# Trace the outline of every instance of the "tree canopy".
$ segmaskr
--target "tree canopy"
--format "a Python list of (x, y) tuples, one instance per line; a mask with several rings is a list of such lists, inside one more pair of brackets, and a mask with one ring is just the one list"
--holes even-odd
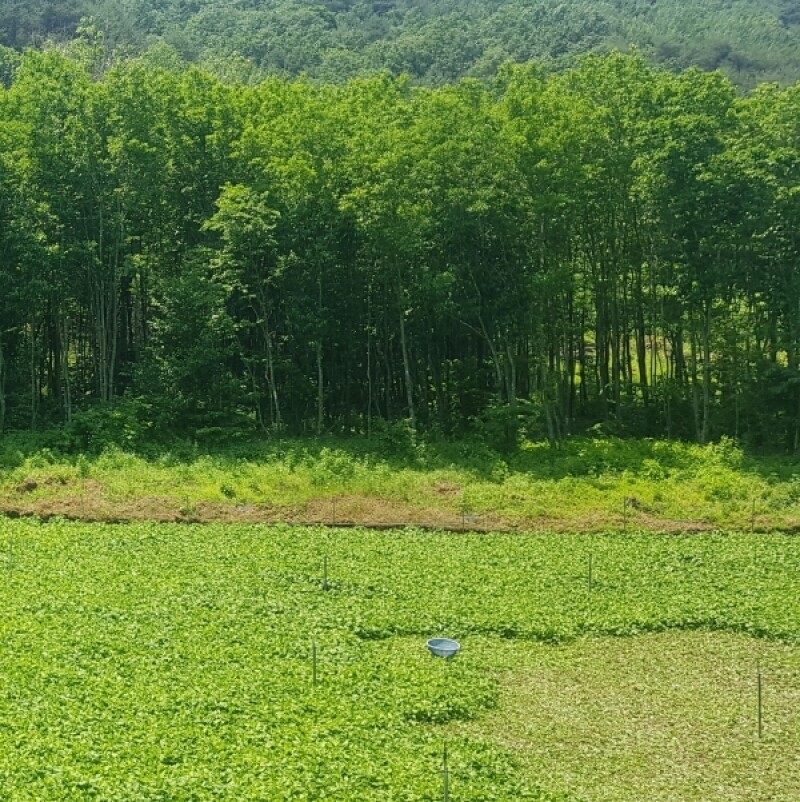
[(89, 19), (104, 36), (109, 49), (121, 54), (136, 53), (155, 45), (167, 46), (180, 58), (203, 66), (221, 76), (236, 79), (303, 73), (327, 81), (341, 81), (386, 70), (394, 74), (406, 73), (427, 84), (449, 83), (465, 76), (489, 79), (505, 61), (524, 62), (535, 59), (555, 69), (571, 66), (579, 54), (635, 47), (651, 61), (679, 70), (694, 65), (707, 69), (722, 68), (737, 84), (749, 87), (764, 81), (790, 83), (800, 78), (800, 8), (799, 0), (698, 0), (690, 4), (673, 0), (571, 0), (424, 0), (263, 0), (259, 3), (220, 0), (7, 0), (0, 10), (0, 44), (20, 48), (47, 40), (66, 41)]

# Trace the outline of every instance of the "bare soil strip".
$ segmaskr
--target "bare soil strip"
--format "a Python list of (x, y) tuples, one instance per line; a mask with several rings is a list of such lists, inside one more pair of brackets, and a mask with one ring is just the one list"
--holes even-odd
[(133, 522), (140, 521), (194, 523), (253, 523), (307, 525), (338, 527), (366, 527), (380, 529), (412, 527), (450, 531), (495, 532), (538, 531), (573, 533), (585, 533), (624, 528), (674, 534), (710, 531), (718, 527), (704, 521), (660, 519), (641, 513), (626, 520), (600, 515), (595, 518), (569, 519), (553, 517), (519, 518), (513, 519), (494, 514), (466, 515), (445, 508), (417, 507), (392, 500), (354, 495), (319, 498), (299, 505), (279, 505), (202, 501), (181, 503), (174, 498), (163, 496), (148, 496), (128, 501), (111, 501), (89, 487), (84, 497), (69, 495), (38, 499), (0, 500), (0, 515), (11, 517), (61, 518), (87, 522)]

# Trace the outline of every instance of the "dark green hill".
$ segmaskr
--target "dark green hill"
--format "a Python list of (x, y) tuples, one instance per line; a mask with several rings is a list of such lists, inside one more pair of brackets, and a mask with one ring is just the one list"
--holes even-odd
[(602, 0), (420, 0), (104, 0), (5, 0), (0, 8), (0, 43), (19, 48), (49, 39), (69, 39), (83, 17), (93, 17), (111, 47), (137, 51), (161, 41), (172, 46), (183, 58), (227, 71), (296, 74), (301, 72), (332, 81), (383, 69), (410, 74), (424, 82), (439, 83), (466, 75), (487, 76), (502, 62), (536, 59), (555, 67), (563, 67), (582, 52), (636, 47), (654, 61), (680, 69), (689, 65), (722, 69), (745, 87), (761, 81), (792, 82), (800, 78), (800, 0)]

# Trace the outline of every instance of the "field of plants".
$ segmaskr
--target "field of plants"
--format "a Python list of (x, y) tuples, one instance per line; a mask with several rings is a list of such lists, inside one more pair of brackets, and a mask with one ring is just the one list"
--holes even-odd
[[(800, 794), (800, 599), (797, 592), (800, 543), (794, 536), (759, 534), (656, 535), (633, 531), (582, 536), (314, 529), (286, 525), (84, 524), (55, 519), (0, 520), (0, 787), (11, 802), (71, 800), (203, 802), (213, 800), (321, 800), (431, 802), (444, 798), (443, 748), (447, 744), (449, 800), (560, 800), (569, 802), (644, 799), (673, 766), (681, 765), (676, 784), (682, 800), (796, 800)], [(424, 640), (440, 634), (462, 641), (460, 656), (446, 663), (427, 654)], [(763, 721), (759, 738), (756, 711), (756, 676), (763, 676)]]

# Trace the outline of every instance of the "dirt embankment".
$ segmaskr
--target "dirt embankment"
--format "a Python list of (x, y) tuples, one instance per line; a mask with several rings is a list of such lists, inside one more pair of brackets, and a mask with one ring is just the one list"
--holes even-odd
[(587, 533), (626, 528), (669, 533), (687, 533), (713, 530), (716, 526), (705, 521), (659, 519), (638, 511), (625, 519), (599, 511), (596, 515), (574, 519), (559, 517), (511, 518), (496, 514), (468, 514), (437, 506), (415, 506), (393, 500), (354, 495), (345, 495), (313, 499), (304, 504), (280, 505), (245, 503), (230, 501), (180, 501), (168, 496), (147, 496), (132, 500), (116, 501), (107, 498), (98, 484), (88, 481), (80, 494), (60, 494), (50, 497), (31, 498), (36, 484), (17, 487), (13, 494), (0, 499), (0, 514), (9, 517), (61, 518), (89, 522), (127, 522), (142, 521), (196, 523), (282, 523), (324, 526), (387, 528), (418, 527), (453, 531), (494, 532), (537, 531)]

